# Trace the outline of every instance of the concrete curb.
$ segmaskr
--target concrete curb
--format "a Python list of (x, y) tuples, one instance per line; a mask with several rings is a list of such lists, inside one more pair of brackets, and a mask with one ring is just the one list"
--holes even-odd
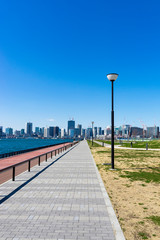
[(99, 172), (96, 165), (90, 149), (89, 146), (88, 147), (90, 151), (91, 155), (95, 168), (98, 179), (100, 184), (101, 190), (103, 194), (106, 206), (107, 206), (107, 209), (112, 226), (115, 237), (115, 240), (125, 240), (125, 239), (124, 235), (117, 218), (111, 203), (110, 199), (106, 190), (103, 182)]

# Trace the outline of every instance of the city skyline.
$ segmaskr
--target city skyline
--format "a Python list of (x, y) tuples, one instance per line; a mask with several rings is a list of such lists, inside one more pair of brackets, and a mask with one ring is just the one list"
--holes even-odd
[[(112, 137), (111, 136), (111, 126), (107, 126), (107, 127), (103, 129), (102, 127), (94, 125), (94, 122), (92, 122), (92, 127), (84, 128), (81, 123), (76, 124), (76, 123), (73, 119), (67, 121), (67, 128), (59, 128), (59, 126), (54, 126), (44, 127), (40, 128), (39, 126), (34, 126), (32, 122), (27, 122), (25, 128), (16, 130), (12, 130), (14, 129), (10, 127), (4, 129), (3, 126), (0, 126), (0, 138), (18, 138), (16, 137), (25, 138), (31, 137), (42, 138), (72, 138), (70, 139), (77, 138), (89, 138), (93, 136), (94, 138), (99, 137), (104, 139)], [(153, 126), (147, 126), (142, 123), (143, 125), (143, 128), (141, 127), (134, 126), (127, 124), (119, 126), (114, 126), (114, 133), (117, 139), (118, 138), (126, 138), (135, 137), (139, 139), (148, 138), (159, 138), (160, 134), (159, 129), (159, 127), (155, 125)]]
[[(58, 126), (61, 129), (65, 129), (67, 133), (68, 131), (68, 121), (74, 121), (78, 123), (75, 126), (81, 125), (83, 129), (92, 128), (92, 122), (86, 126), (85, 126), (81, 123), (80, 123), (73, 118), (69, 118), (71, 119), (65, 121), (65, 126), (61, 126), (57, 123), (58, 124), (54, 124), (54, 121), (50, 121), (50, 123), (48, 125), (44, 126), (45, 125), (35, 124), (36, 123), (29, 121), (30, 122), (25, 122), (22, 126), (21, 128), (20, 126), (15, 128), (13, 123), (9, 126), (0, 124), (3, 128), (4, 133), (6, 128), (11, 128), (14, 130), (12, 131), (24, 129), (26, 133), (26, 127), (27, 123), (32, 123), (32, 129), (41, 128), (45, 128), (54, 127)], [(159, 125), (154, 124), (150, 125), (145, 124), (143, 121), (139, 121), (139, 124), (136, 124), (136, 123), (132, 125), (132, 124), (124, 122), (124, 124), (114, 125), (115, 129), (117, 127), (125, 126), (128, 125), (132, 127), (138, 127), (143, 129), (144, 128), (146, 129), (147, 127), (160, 126), (160, 123)], [(106, 129), (107, 127), (111, 127), (111, 124), (109, 124), (104, 127), (101, 126), (101, 125), (94, 122), (94, 128), (96, 125), (97, 129), (99, 127), (103, 129)]]
[(160, 51), (159, 47), (160, 37), (159, 27), (160, 23), (159, 12), (160, 2), (156, 1), (141, 3), (136, 0), (133, 5), (127, 1), (121, 1), (107, 2), (103, 0), (98, 2), (91, 2), (82, 1), (78, 3), (74, 1), (67, 2), (62, 0), (61, 2), (53, 1), (39, 2), (38, 6), (36, 1), (26, 3), (16, 0), (12, 2), (4, 1), (0, 3), (0, 28), (1, 32), (0, 45), (0, 62), (1, 66), (0, 77), (1, 90), (0, 99), (0, 125), (7, 127), (12, 125), (15, 129), (23, 126), (25, 122), (29, 121), (41, 126), (49, 126), (52, 119), (54, 125), (65, 126), (65, 121), (72, 116), (86, 127), (91, 126), (90, 122), (93, 121), (104, 128), (110, 124), (111, 88), (110, 84), (105, 75), (111, 72), (117, 72), (119, 76), (115, 83), (115, 126), (129, 123), (141, 127), (141, 120), (148, 126), (160, 125), (159, 106), (158, 98), (160, 83), (159, 61)]

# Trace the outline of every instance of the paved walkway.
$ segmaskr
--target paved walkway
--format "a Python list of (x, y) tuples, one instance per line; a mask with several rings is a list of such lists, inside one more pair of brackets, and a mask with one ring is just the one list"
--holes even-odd
[(84, 141), (74, 147), (66, 153), (62, 153), (58, 160), (55, 156), (47, 162), (43, 162), (40, 166), (33, 167), (30, 173), (26, 172), (18, 176), (15, 182), (9, 181), (0, 186), (0, 193), (1, 197), (0, 204), (0, 239), (12, 239), (16, 240), (31, 239), (48, 239), (52, 240), (56, 239), (106, 240), (111, 240), (115, 239), (119, 240), (124, 239), (115, 216), (106, 192), (97, 171), (90, 151), (86, 142)]

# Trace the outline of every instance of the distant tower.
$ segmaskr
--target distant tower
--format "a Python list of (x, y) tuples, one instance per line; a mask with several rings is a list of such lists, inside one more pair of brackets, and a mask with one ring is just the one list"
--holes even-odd
[(3, 134), (3, 128), (4, 127), (0, 126), (0, 138)]
[(29, 121), (26, 125), (26, 134), (30, 136), (31, 136), (33, 132), (32, 131), (32, 123), (30, 122)]
[(71, 129), (75, 129), (75, 121), (73, 120), (69, 120), (68, 123), (68, 136), (69, 134), (69, 130)]
[(45, 138), (49, 138), (49, 128), (44, 128), (44, 136)]
[(78, 136), (79, 134), (81, 137), (82, 133), (82, 125), (80, 124), (78, 124), (77, 127), (79, 130)]

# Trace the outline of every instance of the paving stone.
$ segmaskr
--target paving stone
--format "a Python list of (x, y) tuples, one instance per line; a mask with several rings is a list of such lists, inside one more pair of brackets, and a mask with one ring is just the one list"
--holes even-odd
[[(0, 205), (0, 239), (16, 240), (37, 239), (54, 240), (63, 239), (74, 240), (78, 239), (85, 240), (101, 240), (106, 239), (114, 240), (115, 238), (103, 195), (90, 151), (86, 142), (83, 141), (66, 153), (55, 162), (56, 157), (47, 161), (42, 163), (41, 166), (36, 166), (32, 168), (30, 173), (25, 172), (16, 177), (16, 182), (8, 181), (0, 186), (0, 195), (4, 196), (12, 192), (15, 188), (20, 187), (20, 189)], [(27, 181), (30, 177), (34, 177), (36, 173), (44, 169), (48, 164), (52, 164), (42, 172), (35, 178), (23, 187), (21, 189), (21, 184)]]

